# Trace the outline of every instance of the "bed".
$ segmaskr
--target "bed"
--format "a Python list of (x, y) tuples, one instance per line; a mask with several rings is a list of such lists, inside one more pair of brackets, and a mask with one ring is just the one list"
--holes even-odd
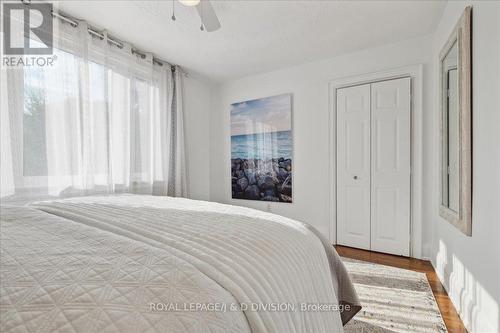
[(1, 210), (0, 332), (181, 332), (188, 333), (217, 332), (329, 332), (343, 332), (343, 326), (360, 308), (360, 303), (343, 265), (333, 247), (315, 230), (306, 224), (272, 214), (240, 207), (178, 198), (135, 195), (85, 197), (39, 202), (22, 207), (3, 206)]

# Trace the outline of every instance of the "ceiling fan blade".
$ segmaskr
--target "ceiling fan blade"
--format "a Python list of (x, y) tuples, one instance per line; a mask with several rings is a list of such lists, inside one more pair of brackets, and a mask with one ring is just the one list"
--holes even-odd
[(196, 7), (197, 10), (200, 16), (205, 29), (208, 32), (217, 31), (221, 26), (219, 20), (209, 0), (201, 0), (199, 4)]

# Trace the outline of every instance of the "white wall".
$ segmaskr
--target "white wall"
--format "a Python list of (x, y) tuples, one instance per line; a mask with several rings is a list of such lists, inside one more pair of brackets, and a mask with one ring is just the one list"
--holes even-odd
[(189, 198), (203, 200), (209, 200), (209, 157), (209, 120), (211, 97), (211, 84), (204, 79), (191, 75), (188, 77), (184, 77), (183, 95), (184, 99), (184, 121), (186, 152), (188, 187)]
[[(374, 72), (416, 64), (424, 63), (424, 86), (429, 88), (432, 83), (430, 68), (433, 43), (433, 36), (425, 36), (410, 40), (344, 55), (323, 61), (311, 63), (291, 68), (244, 78), (224, 83), (220, 88), (218, 98), (214, 98), (210, 119), (210, 200), (247, 206), (264, 210), (269, 208), (272, 212), (310, 223), (328, 237), (330, 220), (329, 211), (330, 207), (329, 188), (329, 82), (335, 79), (354, 75)], [(289, 92), (293, 93), (293, 119), (294, 141), (293, 181), (294, 183), (293, 204), (276, 203), (236, 200), (231, 200), (229, 112), (231, 103)], [(430, 106), (424, 103), (424, 123), (433, 117), (428, 116)], [(424, 98), (428, 96), (430, 90), (424, 90)], [(430, 238), (425, 234), (430, 228), (424, 230), (424, 237)]]
[[(438, 172), (439, 154), (438, 94), (434, 95), (435, 115), (429, 129), (432, 134), (433, 149), (426, 149), (427, 163), (432, 172), (426, 173), (425, 183), (429, 185), (429, 195), (425, 197), (424, 206), (425, 219), (432, 224), (432, 260), (440, 278), (447, 288), (454, 304), (470, 332), (487, 333), (496, 333), (500, 332), (500, 205), (500, 12), (500, 2), (486, 2), (472, 2), (473, 33), (473, 196), (472, 237), (467, 237), (438, 215), (439, 190)], [(435, 35), (434, 66), (438, 66), (438, 56), (441, 49), (467, 4), (461, 1), (449, 1)], [(434, 84), (438, 83), (437, 71), (435, 71)]]

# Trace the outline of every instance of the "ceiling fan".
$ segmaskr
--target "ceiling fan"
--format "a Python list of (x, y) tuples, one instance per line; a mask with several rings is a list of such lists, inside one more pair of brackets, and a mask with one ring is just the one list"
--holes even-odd
[[(209, 0), (177, 0), (182, 4), (189, 7), (196, 7), (196, 8), (201, 19), (201, 24), (200, 29), (203, 31), (212, 32), (218, 30), (221, 26), (220, 22), (216, 14), (212, 5)], [(176, 21), (175, 11), (172, 16), (172, 20)]]

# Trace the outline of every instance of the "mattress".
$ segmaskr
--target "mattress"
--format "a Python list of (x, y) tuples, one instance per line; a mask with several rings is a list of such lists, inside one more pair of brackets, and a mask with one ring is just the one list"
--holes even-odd
[(343, 332), (342, 326), (359, 308), (359, 302), (343, 265), (332, 247), (314, 230), (305, 224), (279, 216), (245, 208), (177, 198), (129, 195), (88, 197), (34, 203), (28, 207), (1, 207), (1, 265), (0, 332), (27, 331), (47, 332), (58, 331), (97, 332), (111, 331), (130, 332)]

